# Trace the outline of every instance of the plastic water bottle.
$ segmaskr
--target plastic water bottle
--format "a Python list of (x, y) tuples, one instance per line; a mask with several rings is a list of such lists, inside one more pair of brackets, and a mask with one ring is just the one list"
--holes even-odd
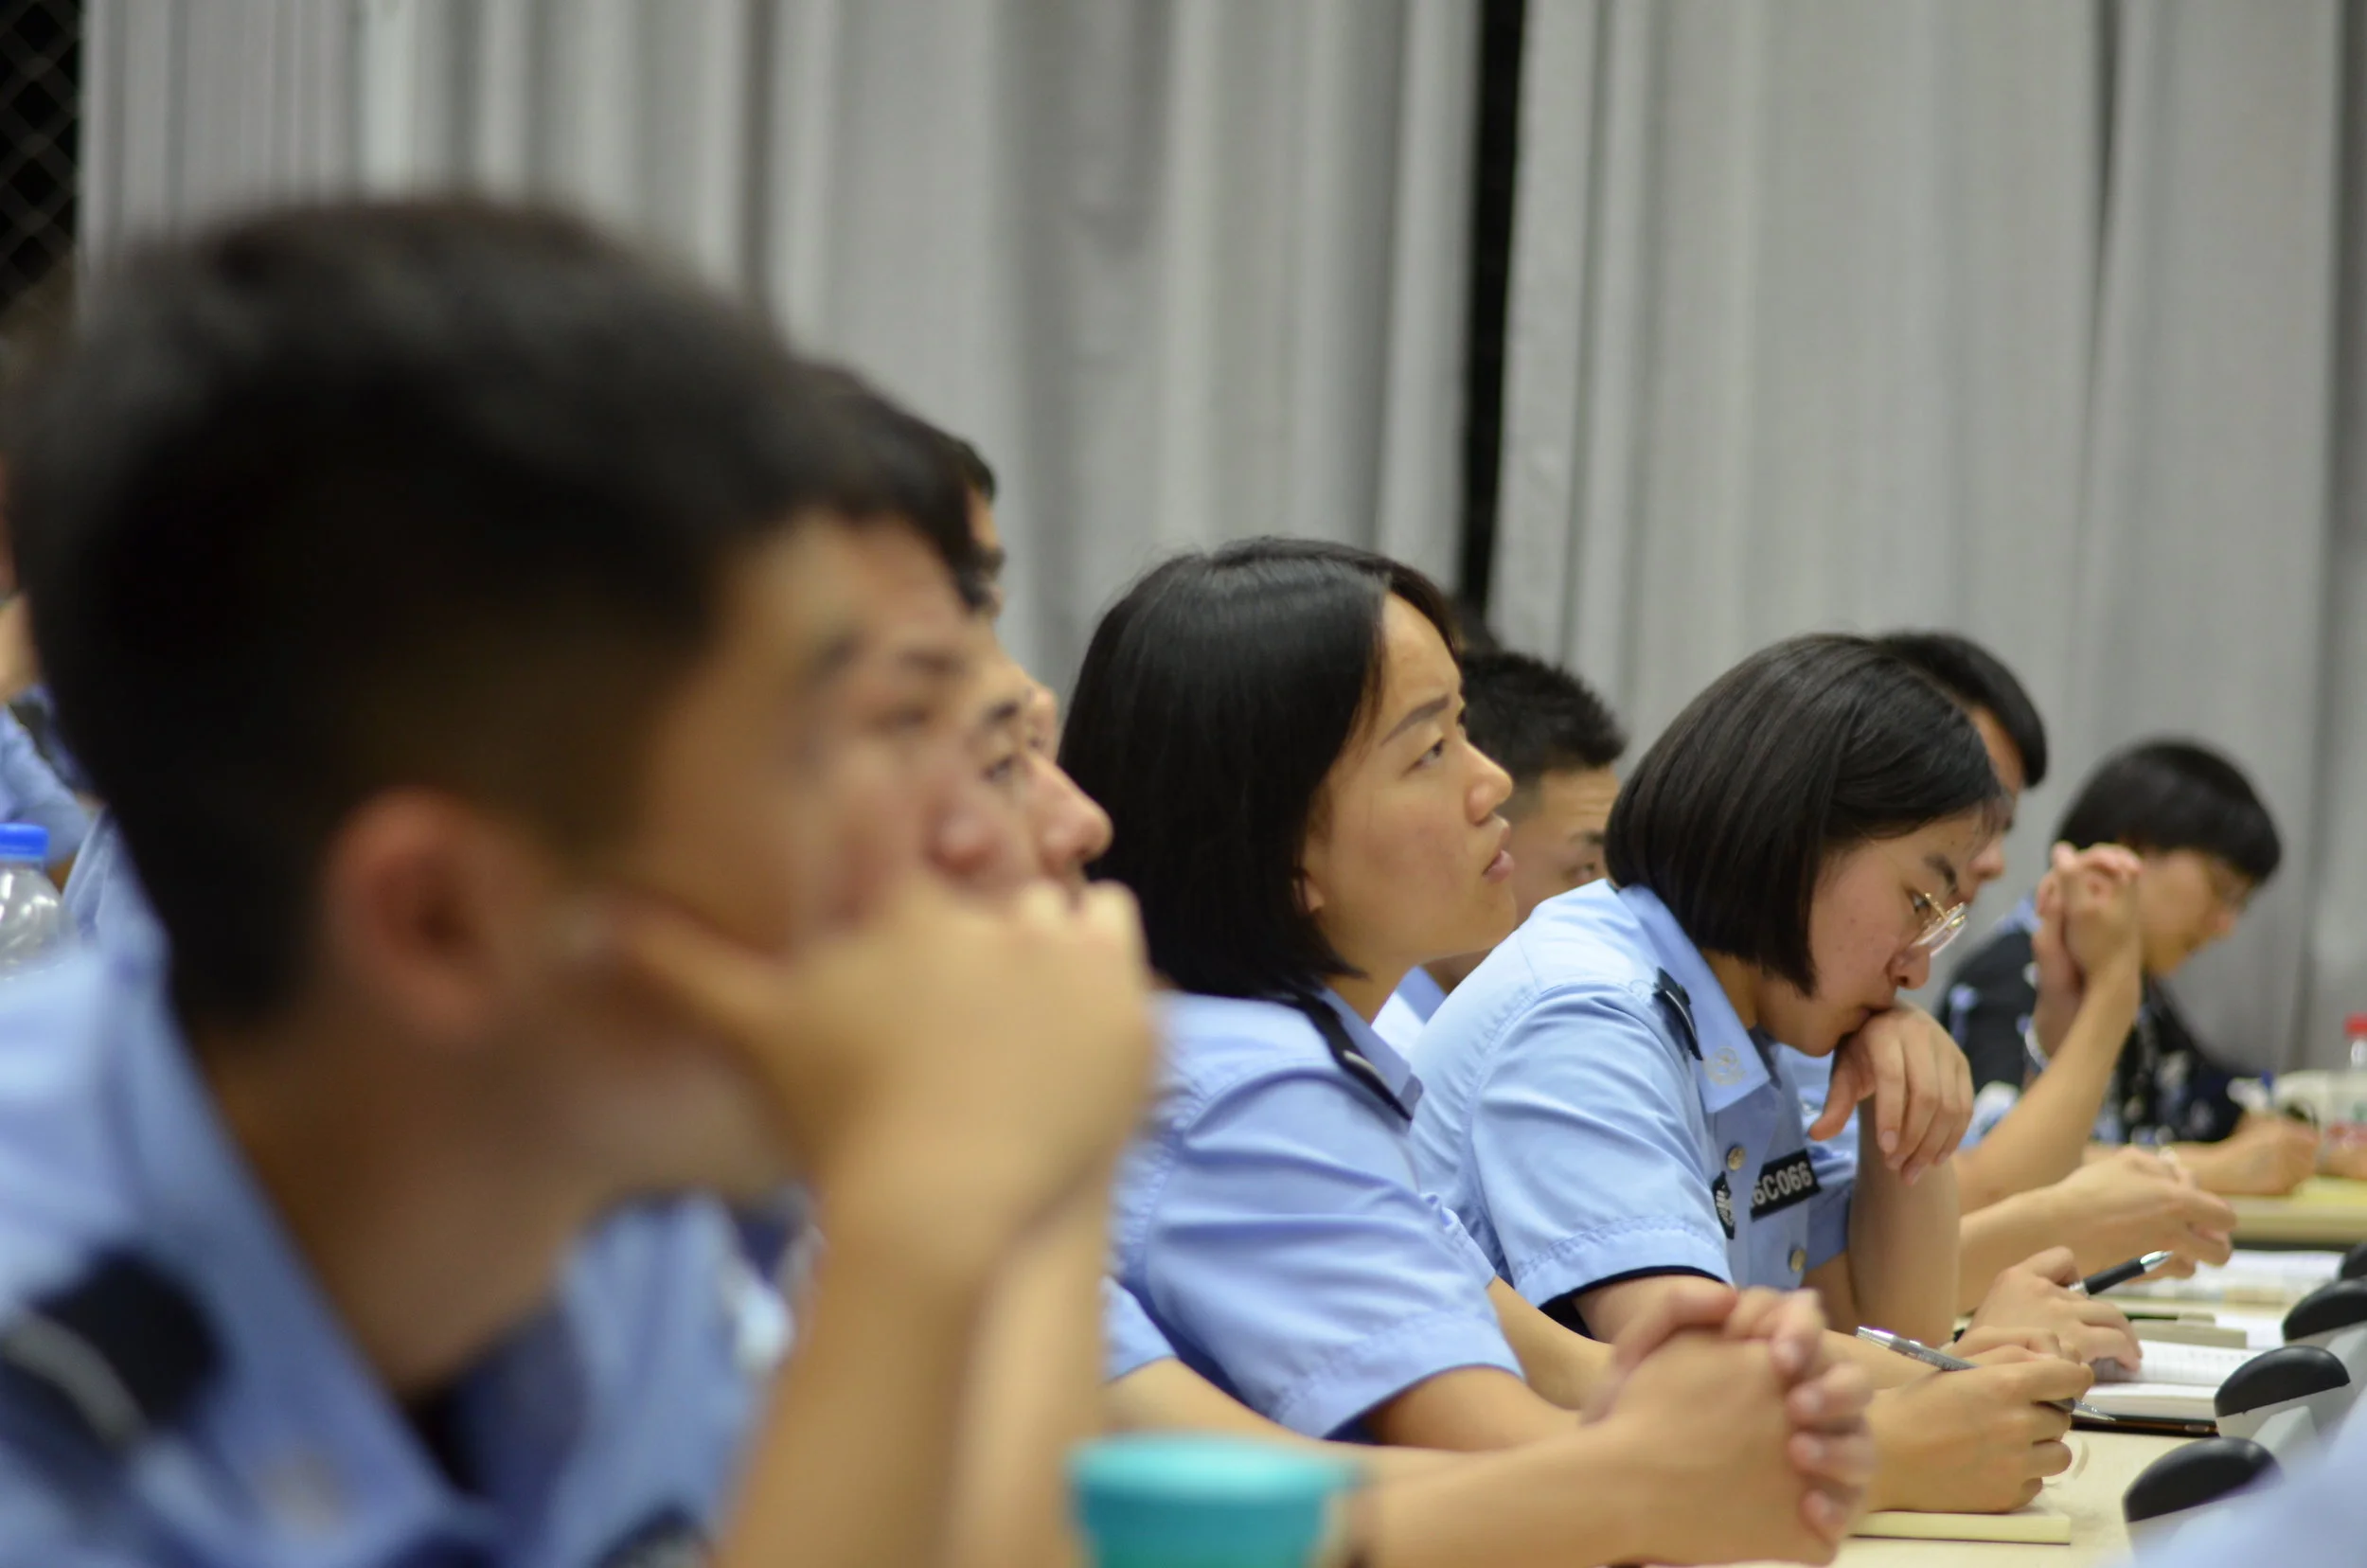
[(1252, 1440), (1183, 1434), (1154, 1434), (1102, 1439), (1078, 1449), (1070, 1468), (1077, 1512), (1096, 1568), (1312, 1568), (1326, 1543), (1331, 1500), (1357, 1483), (1354, 1468), (1331, 1457)]
[(2345, 1032), (2347, 1042), (2347, 1062), (2353, 1072), (2367, 1072), (2367, 1012), (2349, 1014), (2345, 1021)]
[(49, 850), (49, 831), (37, 824), (0, 824), (0, 977), (19, 971), (53, 954), (67, 940), (68, 923), (60, 894), (45, 870)]

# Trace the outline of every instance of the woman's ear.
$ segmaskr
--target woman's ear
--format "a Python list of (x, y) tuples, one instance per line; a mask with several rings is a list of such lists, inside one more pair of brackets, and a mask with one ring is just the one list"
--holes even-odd
[(1297, 900), (1303, 913), (1311, 917), (1320, 911), (1325, 902), (1320, 888), (1305, 869), (1300, 868), (1294, 882)]

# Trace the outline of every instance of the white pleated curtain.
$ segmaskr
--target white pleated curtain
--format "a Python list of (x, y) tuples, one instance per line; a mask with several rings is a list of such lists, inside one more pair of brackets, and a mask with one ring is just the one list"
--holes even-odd
[(1441, 573), (1454, 562), (1476, 12), (1472, 0), (92, 0), (84, 250), (100, 258), (129, 236), (291, 193), (464, 186), (578, 203), (686, 256), (709, 275), (760, 301), (808, 347), (849, 361), (985, 450), (1001, 472), (1013, 561), (1010, 635), (1046, 677), (1065, 681), (1102, 606), (1130, 577), (1172, 548), (1270, 530), (1370, 543)]
[(2048, 716), (2056, 759), (2011, 843), (2015, 876), (1984, 904), (1977, 932), (2028, 883), (2073, 787), (2103, 751), (2145, 734), (2198, 735), (2239, 757), (2270, 799), (2290, 847), (2286, 870), (2230, 943), (2198, 961), (2178, 989), (2215, 1042), (2265, 1065), (2334, 1059), (2343, 1011), (2367, 1008), (2367, 539), (2360, 521), (2362, 250), (2358, 240), (2363, 13), (2338, 1), (1790, 0), (1534, 0), (1529, 11), (1494, 613), (1512, 642), (1558, 653), (1603, 683), (1646, 739), (1720, 669), (1772, 638), (1810, 628), (1958, 627), (2012, 662)]

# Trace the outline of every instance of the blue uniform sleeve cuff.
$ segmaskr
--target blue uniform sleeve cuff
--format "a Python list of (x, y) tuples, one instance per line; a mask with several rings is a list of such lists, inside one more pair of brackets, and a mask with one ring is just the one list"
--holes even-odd
[(1539, 1255), (1515, 1263), (1512, 1282), (1523, 1298), (1540, 1307), (1566, 1294), (1615, 1277), (1658, 1272), (1693, 1272), (1731, 1284), (1732, 1268), (1723, 1238), (1680, 1219), (1657, 1218), (1620, 1221), (1588, 1230)]
[(1453, 1370), (1473, 1367), (1495, 1368), (1520, 1378), (1523, 1373), (1494, 1320), (1462, 1312), (1439, 1312), (1414, 1318), (1345, 1349), (1310, 1373), (1273, 1406), (1272, 1419), (1304, 1435), (1319, 1438), (1333, 1436), (1374, 1408), (1430, 1379)]

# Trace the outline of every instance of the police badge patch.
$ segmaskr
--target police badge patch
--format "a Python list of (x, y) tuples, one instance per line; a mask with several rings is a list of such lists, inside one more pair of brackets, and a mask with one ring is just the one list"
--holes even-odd
[(1727, 1176), (1721, 1169), (1711, 1184), (1711, 1192), (1719, 1222), (1727, 1239), (1734, 1239), (1736, 1233), (1732, 1192)]

